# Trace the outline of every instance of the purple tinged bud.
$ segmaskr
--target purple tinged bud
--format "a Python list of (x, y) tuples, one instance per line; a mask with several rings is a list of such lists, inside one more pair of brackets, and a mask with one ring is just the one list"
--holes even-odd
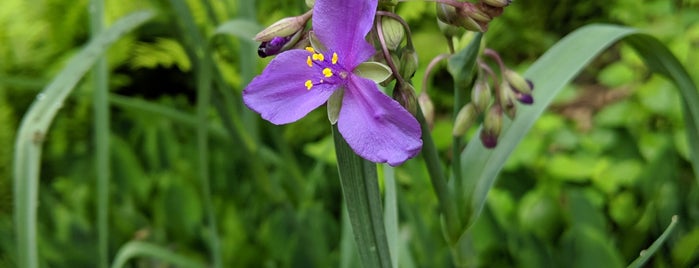
[(487, 23), (491, 21), (492, 17), (482, 11), (472, 4), (466, 2), (461, 10), (461, 12), (462, 16), (469, 17), (478, 22)]
[(469, 103), (462, 107), (459, 112), (458, 112), (454, 122), (454, 126), (451, 134), (455, 137), (459, 137), (463, 136), (466, 131), (471, 128), (471, 127), (475, 122), (478, 116), (478, 113), (474, 104), (473, 103)]
[(425, 120), (430, 128), (432, 128), (434, 121), (434, 105), (429, 96), (423, 92), (419, 95), (418, 100), (419, 104)]
[(305, 28), (305, 24), (311, 16), (312, 12), (308, 12), (300, 16), (290, 17), (284, 18), (276, 22), (257, 34), (254, 38), (254, 40), (262, 42), (270, 41), (278, 37), (283, 37), (290, 36), (299, 31)]
[(497, 144), (498, 140), (502, 127), (502, 109), (496, 105), (491, 108), (486, 115), (484, 120), (483, 127), (480, 133), (480, 138), (482, 143), (485, 147), (490, 149), (494, 148)]
[(512, 119), (514, 119), (516, 112), (515, 100), (518, 98), (515, 95), (516, 93), (508, 83), (505, 80), (501, 85), (499, 93), (499, 103), (506, 114)]
[(490, 104), (492, 100), (492, 95), (490, 87), (488, 83), (483, 79), (478, 79), (475, 84), (471, 94), (472, 101), (475, 105), (477, 111), (484, 112)]
[(533, 83), (523, 77), (517, 73), (509, 69), (505, 69), (503, 73), (504, 79), (511, 85), (513, 89), (519, 92), (526, 94), (531, 94), (533, 87)]
[[(468, 13), (463, 13), (459, 12), (456, 7), (449, 5), (441, 3), (437, 3), (436, 7), (436, 11), (438, 19), (447, 24), (462, 27), (467, 30), (480, 32), (484, 32), (485, 28), (482, 26), (472, 18), (470, 17)], [(464, 4), (470, 4), (469, 2)]]
[(282, 49), (290, 39), (290, 37), (276, 37), (268, 41), (262, 42), (258, 48), (258, 55), (262, 58), (278, 54), (283, 51)]
[(413, 115), (417, 115), (418, 100), (416, 96), (414, 87), (408, 83), (396, 83), (393, 92), (393, 98), (405, 108)]

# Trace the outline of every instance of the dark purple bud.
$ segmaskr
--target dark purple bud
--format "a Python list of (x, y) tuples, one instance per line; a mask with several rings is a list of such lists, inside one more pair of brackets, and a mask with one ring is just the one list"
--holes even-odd
[(262, 42), (258, 48), (258, 55), (262, 58), (269, 56), (275, 55), (281, 52), (284, 46), (291, 38), (291, 36), (287, 37), (275, 37), (269, 41)]
[(486, 130), (481, 130), (479, 137), (480, 137), (482, 143), (486, 148), (491, 149), (496, 147), (498, 139), (497, 135), (494, 135), (494, 133), (485, 131)]
[(480, 138), (483, 145), (487, 148), (494, 148), (497, 144), (498, 137), (502, 129), (502, 114), (503, 112), (501, 106), (495, 105), (489, 110), (484, 119), (483, 126), (480, 133)]
[(533, 104), (534, 100), (531, 94), (526, 94), (517, 92), (516, 95), (518, 101), (523, 104), (527, 104), (528, 105)]

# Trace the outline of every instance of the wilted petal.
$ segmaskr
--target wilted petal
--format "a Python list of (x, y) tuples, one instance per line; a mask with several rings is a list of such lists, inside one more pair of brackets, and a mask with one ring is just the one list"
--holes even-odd
[(381, 93), (375, 83), (367, 79), (351, 74), (344, 96), (343, 102), (338, 121), (338, 129), (355, 153), (368, 160), (379, 163), (387, 163), (393, 166), (398, 165), (415, 156), (420, 150), (422, 145), (420, 125), (412, 115), (396, 101)]
[(316, 1), (313, 12), (312, 22), (314, 31), (319, 40), (329, 49), (340, 54), (343, 59), (350, 61), (343, 63), (346, 68), (352, 69), (372, 56), (374, 52), (373, 46), (366, 42), (365, 38), (367, 34), (372, 27), (377, 6), (377, 0), (326, 0), (322, 1)]
[(329, 84), (315, 84), (309, 91), (305, 85), (306, 80), (318, 81), (322, 78), (321, 71), (308, 67), (306, 62), (309, 52), (302, 50), (292, 50), (281, 54), (271, 61), (261, 74), (253, 79), (243, 91), (243, 101), (251, 109), (257, 112), (265, 119), (275, 124), (284, 124), (296, 121), (327, 101), (330, 96), (337, 87)]

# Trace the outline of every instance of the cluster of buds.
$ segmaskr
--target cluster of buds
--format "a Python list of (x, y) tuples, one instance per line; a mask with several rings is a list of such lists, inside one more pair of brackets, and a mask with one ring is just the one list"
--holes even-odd
[[(480, 74), (476, 80), (471, 92), (471, 101), (461, 108), (456, 117), (452, 134), (456, 137), (462, 136), (479, 118), (483, 118), (483, 126), (480, 133), (480, 139), (483, 145), (487, 148), (493, 148), (497, 145), (498, 139), (502, 129), (503, 119), (503, 114), (511, 119), (515, 119), (517, 108), (516, 103), (527, 105), (532, 104), (534, 100), (532, 95), (534, 87), (533, 83), (516, 72), (505, 66), (500, 57), (496, 52), (490, 49), (486, 49), (483, 54), (495, 60), (500, 70), (500, 74), (498, 78), (492, 68), (483, 61), (479, 59), (478, 64)], [(488, 77), (492, 82), (492, 88), (488, 81)]]
[(467, 30), (479, 32), (483, 32), (487, 31), (489, 23), (495, 18), (501, 15), (505, 7), (506, 7), (510, 4), (512, 0), (481, 0), (477, 3), (467, 2), (461, 2), (454, 0), (444, 0), (438, 2), (436, 6), (437, 16), (440, 22), (453, 26), (461, 27)]

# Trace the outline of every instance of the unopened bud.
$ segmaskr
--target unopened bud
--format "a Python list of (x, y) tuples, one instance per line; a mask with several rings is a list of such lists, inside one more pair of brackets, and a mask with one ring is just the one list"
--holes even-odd
[[(436, 7), (436, 11), (438, 19), (447, 24), (462, 27), (467, 30), (480, 32), (484, 32), (485, 29), (477, 22), (467, 14), (459, 12), (459, 10), (467, 10), (465, 9), (458, 9), (453, 6), (441, 3), (437, 3)], [(469, 2), (464, 4), (470, 4)]]
[(400, 45), (405, 37), (405, 30), (400, 22), (395, 19), (391, 17), (386, 16), (382, 16), (382, 31), (384, 36), (384, 40), (387, 47), (391, 50), (396, 50)]
[(487, 148), (494, 148), (497, 144), (498, 140), (502, 127), (502, 111), (500, 106), (496, 105), (490, 109), (486, 115), (484, 120), (483, 127), (480, 133), (480, 138), (483, 145)]
[(416, 71), (418, 67), (418, 56), (414, 49), (409, 47), (405, 47), (401, 52), (400, 61), (400, 66), (399, 70), (402, 77), (408, 79), (412, 78)]
[(450, 40), (454, 37), (458, 37), (462, 36), (464, 32), (465, 32), (463, 28), (459, 27), (449, 24), (445, 23), (442, 21), (438, 19), (437, 22), (439, 28), (443, 35), (449, 40)]
[(430, 128), (433, 126), (434, 120), (434, 105), (429, 96), (423, 92), (419, 95), (418, 100), (419, 104), (425, 120)]
[(520, 75), (516, 72), (506, 68), (503, 72), (503, 76), (506, 81), (510, 84), (513, 89), (519, 92), (526, 94), (531, 94), (533, 89), (533, 83), (529, 80), (526, 79)]
[(393, 98), (397, 101), (413, 115), (417, 115), (417, 111), (418, 103), (414, 87), (409, 83), (396, 83), (393, 92)]
[(501, 85), (499, 93), (499, 103), (506, 114), (513, 120), (516, 115), (516, 110), (515, 101), (516, 97), (514, 92), (509, 84), (505, 80)]
[(478, 79), (476, 82), (472, 91), (472, 101), (475, 105), (476, 109), (480, 112), (484, 112), (490, 104), (492, 99), (492, 95), (489, 84), (483, 79)]
[(520, 92), (516, 92), (515, 94), (517, 99), (520, 103), (528, 105), (533, 104), (534, 100), (532, 95), (530, 94), (525, 94)]
[(312, 12), (308, 12), (300, 16), (290, 17), (284, 18), (276, 22), (257, 34), (253, 39), (257, 41), (262, 42), (270, 41), (277, 37), (284, 37), (289, 36), (303, 29), (307, 21), (311, 16)]
[(472, 4), (466, 2), (461, 10), (461, 12), (462, 16), (469, 17), (478, 22), (489, 23), (492, 19), (489, 15), (482, 11)]
[(491, 6), (496, 7), (504, 7), (509, 5), (512, 1), (513, 0), (480, 0), (484, 3)]
[(474, 123), (478, 117), (478, 113), (474, 104), (472, 103), (468, 103), (460, 109), (455, 119), (454, 126), (451, 134), (455, 137), (459, 137), (463, 135)]
[(315, 1), (316, 0), (305, 0), (305, 3), (308, 8), (311, 9), (314, 7)]
[(258, 48), (258, 55), (262, 58), (269, 56), (275, 55), (295, 47), (299, 40), (302, 35), (301, 30), (293, 35), (284, 37), (276, 37), (268, 41), (262, 42)]

